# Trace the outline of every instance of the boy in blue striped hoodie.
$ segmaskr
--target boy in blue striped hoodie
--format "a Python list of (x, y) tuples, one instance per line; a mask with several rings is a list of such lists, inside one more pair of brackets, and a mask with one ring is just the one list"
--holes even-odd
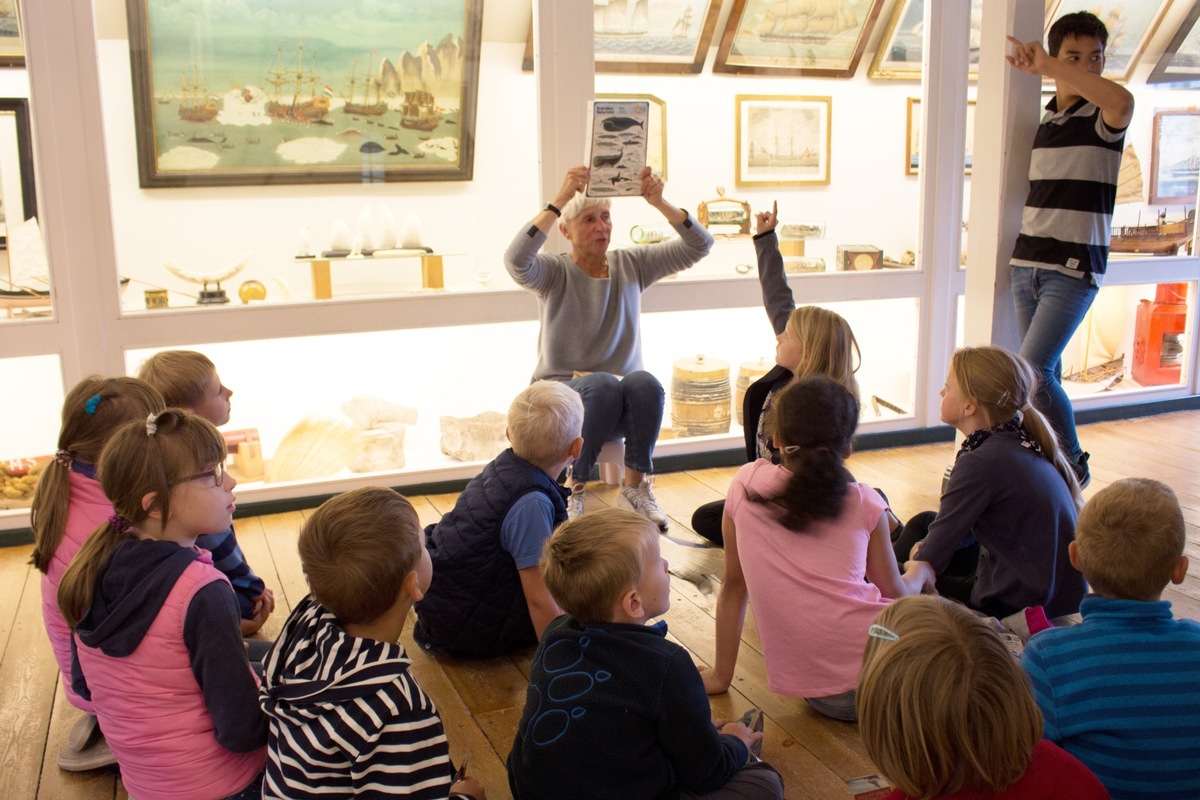
[(1032, 637), (1022, 657), (1045, 721), (1045, 737), (1061, 746), (1094, 771), (1115, 800), (1200, 797), (1200, 623), (1173, 618), (1170, 602), (1160, 599), (1168, 583), (1182, 584), (1189, 562), (1184, 554), (1185, 524), (1177, 497), (1167, 485), (1150, 479), (1132, 478), (1115, 482), (1096, 494), (1085, 506), (1078, 519), (1075, 541), (1069, 547), (1070, 560), (1085, 576), (1093, 592), (1081, 601), (1081, 625), (1047, 630)]

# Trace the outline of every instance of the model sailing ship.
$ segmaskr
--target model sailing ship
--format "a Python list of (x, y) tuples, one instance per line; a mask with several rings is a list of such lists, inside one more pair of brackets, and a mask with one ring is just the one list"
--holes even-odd
[[(304, 52), (305, 46), (302, 40), (298, 45), (295, 68), (285, 67), (283, 61), (283, 44), (279, 46), (273, 64), (267, 75), (267, 82), (273, 87), (274, 97), (267, 105), (267, 114), (274, 118), (304, 123), (322, 123), (329, 110), (331, 90), (324, 86), (322, 94), (316, 91), (318, 80), (315, 52), (306, 65)], [(290, 100), (286, 99), (285, 86), (290, 86), (292, 95)]]
[(791, 43), (824, 42), (836, 33), (858, 28), (858, 19), (852, 10), (839, 0), (784, 0), (771, 4), (764, 13), (758, 26), (758, 34), (761, 41)]
[(1195, 209), (1189, 209), (1183, 219), (1168, 222), (1165, 209), (1159, 212), (1156, 224), (1150, 225), (1118, 226), (1112, 233), (1110, 247), (1111, 252), (1149, 254), (1159, 256), (1176, 256), (1181, 247), (1186, 247), (1186, 252), (1191, 255), (1194, 233)]
[(649, 29), (648, 0), (594, 0), (594, 35), (598, 38), (638, 38), (646, 35)]

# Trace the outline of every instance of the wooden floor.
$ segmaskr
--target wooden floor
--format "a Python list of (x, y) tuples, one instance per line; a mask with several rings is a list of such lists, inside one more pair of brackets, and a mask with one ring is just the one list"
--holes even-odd
[[(30, 546), (0, 549), (0, 772), (11, 798), (127, 798), (116, 771), (69, 775), (55, 767), (55, 755), (80, 712), (66, 703), (40, 616), (39, 574), (27, 565)], [(768, 692), (761, 649), (752, 618), (748, 618), (736, 679), (729, 694), (712, 698), (713, 715), (732, 719), (754, 704), (766, 712), (764, 757), (784, 775), (788, 798), (849, 798), (844, 781), (875, 771), (864, 752), (855, 726), (819, 717), (802, 702)], [(503, 765), (520, 717), (533, 650), (487, 661), (433, 660), (414, 647), (407, 631), (403, 641), (414, 661), (416, 676), (441, 711), (455, 760), (469, 752), (471, 770), (486, 786), (491, 800), (510, 798)], [(1124, 476), (1147, 476), (1166, 481), (1178, 493), (1188, 525), (1188, 552), (1196, 573), (1167, 593), (1179, 616), (1200, 619), (1200, 412), (1181, 413), (1094, 425), (1081, 429), (1081, 441), (1092, 454), (1093, 482), (1085, 496)], [(661, 544), (673, 571), (672, 607), (666, 616), (672, 638), (690, 651), (698, 662), (708, 663), (713, 656), (714, 588), (722, 571), (722, 551), (703, 547), (687, 527), (694, 507), (724, 495), (735, 469), (711, 469), (657, 476), (656, 493), (673, 526)], [(885, 489), (900, 517), (936, 507), (941, 474), (954, 455), (951, 444), (857, 453), (849, 463), (857, 479)], [(307, 511), (238, 520), (238, 537), (250, 563), (275, 591), (279, 606), (264, 630), (267, 637), (276, 635), (290, 607), (306, 593), (296, 550), (296, 537)], [(412, 496), (425, 524), (452, 507), (455, 495)], [(615, 489), (604, 487), (589, 492), (591, 506), (615, 504)]]

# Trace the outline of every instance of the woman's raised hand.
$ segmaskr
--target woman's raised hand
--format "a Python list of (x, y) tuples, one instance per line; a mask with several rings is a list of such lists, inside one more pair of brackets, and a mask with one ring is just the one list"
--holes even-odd
[(777, 201), (773, 201), (772, 210), (768, 212), (759, 212), (756, 216), (756, 234), (762, 234), (774, 230), (778, 222), (777, 215)]
[(664, 187), (664, 183), (662, 179), (653, 173), (649, 166), (644, 166), (640, 173), (641, 183), (641, 192), (646, 201), (652, 205), (657, 206), (662, 203), (662, 196)]
[(561, 210), (578, 192), (583, 192), (587, 186), (590, 174), (590, 170), (584, 165), (573, 167), (568, 170), (556, 199), (555, 205)]

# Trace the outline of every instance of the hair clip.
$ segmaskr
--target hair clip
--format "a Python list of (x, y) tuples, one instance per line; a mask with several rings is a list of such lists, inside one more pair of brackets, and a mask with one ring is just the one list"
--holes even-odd
[(120, 534), (128, 532), (130, 530), (131, 526), (129, 522), (118, 514), (115, 513), (108, 518), (108, 522), (116, 533)]
[(88, 399), (85, 404), (85, 413), (88, 415), (93, 415), (96, 411), (102, 399), (101, 394), (95, 394)]
[(781, 448), (781, 451), (790, 455), (800, 451), (801, 447), (797, 445), (789, 445)]
[(65, 468), (70, 468), (72, 464), (73, 458), (72, 454), (68, 451), (64, 449), (58, 449), (54, 455), (54, 461), (59, 465)]
[(872, 624), (868, 630), (870, 636), (887, 641), (898, 641), (899, 637), (897, 634), (886, 627), (878, 624)]
[(150, 413), (146, 420), (146, 431), (148, 436), (154, 436), (157, 432), (157, 420), (158, 414), (154, 413)]

